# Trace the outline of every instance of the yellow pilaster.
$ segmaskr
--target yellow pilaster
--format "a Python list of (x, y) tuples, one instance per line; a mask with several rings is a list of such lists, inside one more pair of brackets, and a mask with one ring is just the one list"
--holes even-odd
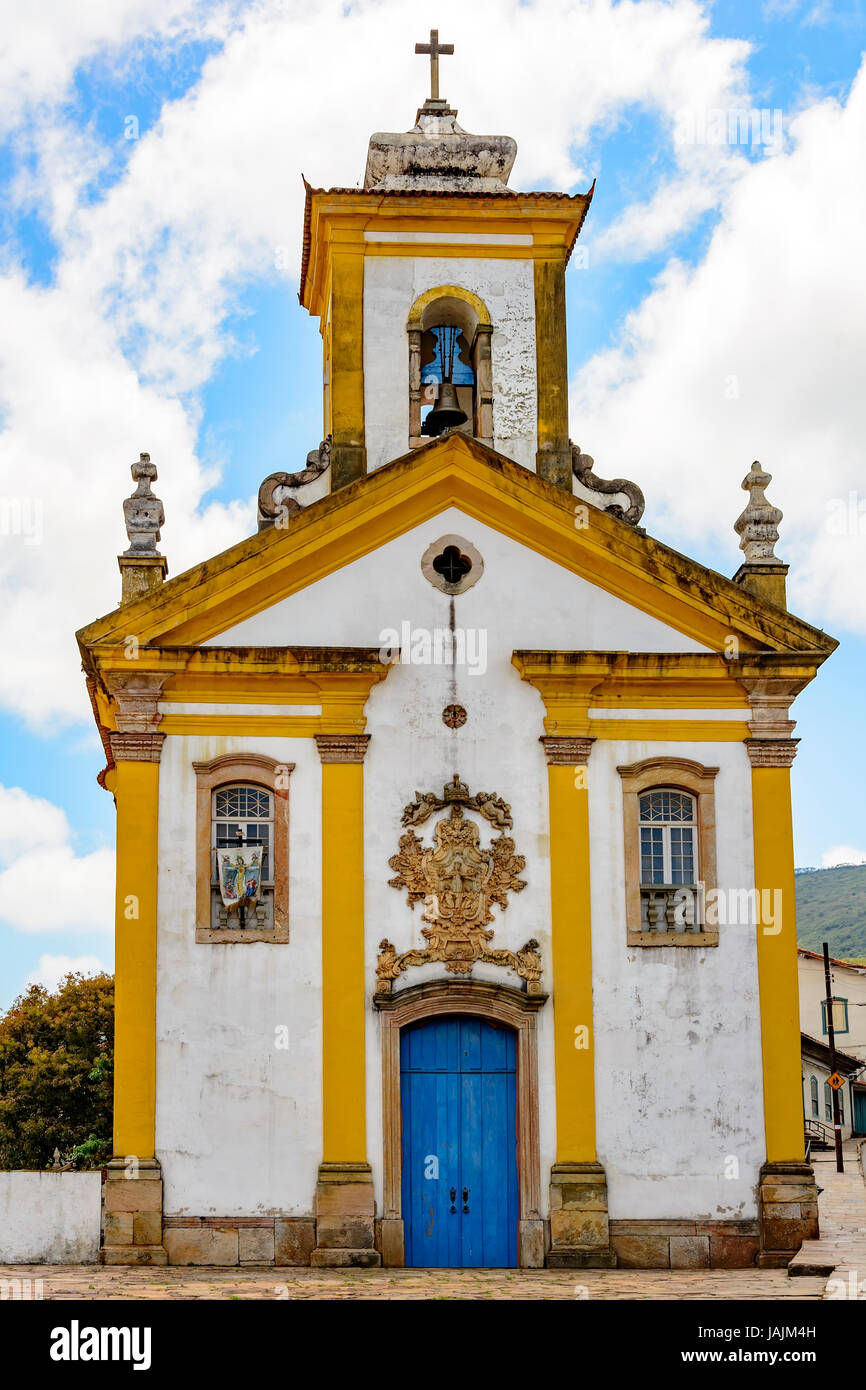
[(544, 740), (548, 758), (550, 838), (555, 1070), (557, 1129), (557, 1163), (593, 1163), (596, 1157), (588, 793), (586, 761), (593, 741), (587, 738), (549, 737)]
[[(114, 1154), (148, 1159), (154, 1157), (156, 1060), (157, 868), (159, 761), (124, 760), (121, 754), (116, 763), (115, 790), (117, 808), (116, 865)], [(116, 751), (123, 736), (115, 735), (112, 741)]]
[(322, 859), (323, 1163), (366, 1163), (363, 799), (363, 759), (369, 735), (317, 735), (322, 764)]
[(572, 492), (568, 415), (568, 385), (565, 300), (565, 258), (561, 253), (549, 259), (536, 260), (534, 268), (537, 394), (537, 472), (548, 481), (568, 492)]
[(790, 784), (790, 764), (795, 746), (792, 740), (780, 740), (777, 744), (752, 741), (748, 745), (752, 761), (752, 785), (755, 882), (758, 903), (757, 952), (762, 1044), (762, 1056), (767, 1162), (803, 1161), (803, 1122), (793, 841)]
[(329, 393), (332, 441), (331, 460), (332, 490), (347, 485), (366, 473), (363, 341), (364, 242), (349, 241), (333, 248), (331, 267), (331, 296)]

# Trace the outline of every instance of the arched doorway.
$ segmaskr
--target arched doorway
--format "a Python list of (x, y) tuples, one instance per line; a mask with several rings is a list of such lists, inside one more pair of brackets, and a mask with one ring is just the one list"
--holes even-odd
[(517, 1035), (511, 1027), (476, 1016), (454, 1015), (426, 1018), (401, 1030), (402, 1202), (406, 1266), (419, 1267), (512, 1267), (517, 1265), (518, 1233), (517, 1099)]
[[(402, 1035), (419, 1022), (459, 1018), (481, 1020), (506, 1030), (514, 1039), (516, 1113), (512, 1112), (516, 1145), (517, 1191), (517, 1238), (516, 1263), (522, 1267), (544, 1267), (544, 1225), (540, 1210), (540, 1174), (536, 1013), (546, 1003), (547, 995), (533, 995), (508, 985), (465, 979), (417, 984), (393, 994), (374, 995), (374, 1005), (380, 1013), (382, 1032), (383, 1100), (383, 1210), (381, 1224), (381, 1252), (385, 1266), (402, 1266), (407, 1262), (406, 1223), (410, 1215), (404, 1195), (404, 1136), (412, 1137), (412, 1116), (403, 1121)], [(456, 1185), (462, 1213), (463, 1186), (473, 1187), (472, 1181), (445, 1183), (450, 1218), (450, 1187)], [(421, 1157), (437, 1156), (431, 1146)], [(422, 1046), (449, 1045), (441, 1041)], [(473, 1213), (470, 1191), (470, 1218)]]

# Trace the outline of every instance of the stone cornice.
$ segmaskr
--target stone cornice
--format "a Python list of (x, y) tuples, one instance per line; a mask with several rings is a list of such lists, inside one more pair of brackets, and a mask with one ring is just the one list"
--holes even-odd
[(159, 703), (169, 672), (139, 669), (135, 662), (129, 662), (126, 671), (106, 673), (105, 680), (116, 708), (115, 718), (118, 733), (148, 733), (157, 731), (160, 719)]
[(322, 763), (363, 763), (371, 736), (367, 734), (326, 734), (315, 734), (315, 739)]
[(752, 768), (790, 768), (796, 755), (799, 740), (788, 737), (780, 738), (762, 738), (746, 739), (744, 743)]
[(109, 735), (112, 754), (115, 763), (123, 761), (134, 761), (159, 763), (163, 744), (166, 736), (158, 732), (113, 732)]
[(548, 765), (558, 766), (583, 766), (587, 764), (595, 739), (591, 737), (562, 735), (545, 735), (538, 740), (543, 746)]

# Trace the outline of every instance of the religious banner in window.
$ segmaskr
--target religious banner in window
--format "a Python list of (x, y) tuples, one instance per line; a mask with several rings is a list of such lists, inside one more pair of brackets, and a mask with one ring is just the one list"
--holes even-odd
[(272, 792), (253, 785), (234, 784), (215, 789), (212, 795), (212, 815), (211, 838), (213, 861), (211, 925), (216, 929), (267, 929), (273, 926), (273, 873), (271, 861), (274, 818)]

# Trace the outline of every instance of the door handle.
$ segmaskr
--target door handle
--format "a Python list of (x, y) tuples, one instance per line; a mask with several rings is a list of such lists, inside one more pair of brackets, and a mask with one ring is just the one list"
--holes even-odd
[(455, 1203), (456, 1197), (456, 1188), (451, 1186), (450, 1193), (450, 1214), (456, 1214), (456, 1209)]
[(470, 1190), (469, 1187), (464, 1187), (462, 1191), (463, 1207), (463, 1214), (469, 1214), (469, 1209), (468, 1202)]

